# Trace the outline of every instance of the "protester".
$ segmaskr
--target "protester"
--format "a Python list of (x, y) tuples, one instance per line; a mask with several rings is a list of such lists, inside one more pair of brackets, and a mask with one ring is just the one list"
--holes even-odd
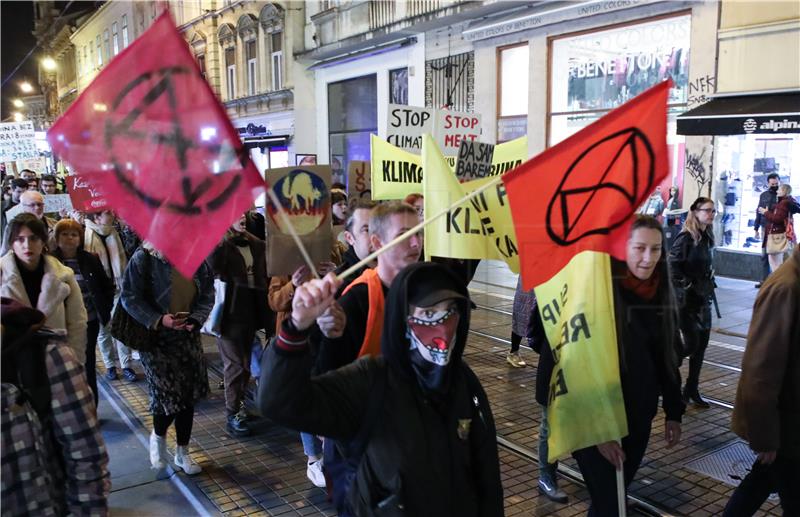
[(790, 225), (787, 224), (792, 216), (795, 203), (791, 196), (792, 188), (790, 184), (783, 184), (778, 188), (777, 201), (770, 210), (759, 206), (758, 213), (767, 221), (765, 225), (764, 238), (767, 242), (766, 250), (770, 267), (770, 271), (774, 273), (783, 262), (785, 254), (791, 252), (792, 241), (787, 233)]
[[(56, 244), (54, 238), (54, 229), (56, 221), (44, 214), (44, 198), (40, 192), (29, 190), (20, 195), (20, 203), (22, 206), (22, 212), (33, 214), (44, 223), (48, 237), (46, 244), (49, 250), (55, 249)], [(5, 252), (9, 248), (5, 248)]]
[(54, 195), (58, 193), (56, 177), (50, 174), (44, 174), (41, 178), (41, 186), (40, 184), (41, 193), (45, 195)]
[[(352, 206), (346, 221), (344, 235), (348, 248), (342, 256), (342, 261), (335, 271), (337, 276), (367, 257), (371, 252), (369, 233), (369, 225), (370, 215), (376, 204), (371, 201), (359, 200)], [(363, 273), (371, 265), (365, 265), (343, 280), (340, 290), (346, 289), (352, 281)]]
[(106, 449), (99, 427), (96, 411), (83, 371), (82, 363), (61, 336), (43, 328), (46, 321), (45, 314), (10, 298), (3, 297), (0, 301), (2, 322), (2, 388), (1, 401), (2, 509), (3, 516), (52, 515), (108, 516), (108, 498), (111, 486)]
[(511, 337), (511, 348), (508, 353), (506, 359), (509, 364), (516, 368), (525, 367), (527, 363), (523, 360), (519, 354), (519, 350), (523, 336), (526, 336), (532, 306), (535, 302), (535, 295), (532, 289), (525, 292), (522, 288), (522, 279), (520, 275), (518, 279), (513, 302), (512, 324)]
[(83, 229), (81, 225), (72, 219), (63, 219), (56, 224), (55, 235), (57, 246), (52, 255), (73, 271), (76, 281), (80, 288), (84, 305), (88, 316), (86, 358), (85, 367), (87, 380), (94, 395), (96, 405), (98, 401), (98, 396), (96, 374), (96, 359), (95, 344), (97, 340), (100, 327), (107, 325), (110, 321), (112, 307), (114, 300), (114, 284), (106, 275), (99, 258), (83, 249)]
[(800, 431), (800, 314), (800, 248), (796, 248), (786, 263), (769, 277), (762, 287), (755, 302), (744, 354), (732, 419), (732, 430), (748, 442), (757, 457), (750, 471), (734, 492), (725, 509), (724, 517), (753, 516), (770, 494), (777, 491), (785, 516), (800, 516)]
[(419, 217), (421, 223), (424, 219), (424, 198), (422, 194), (417, 193), (413, 193), (406, 196), (404, 202), (414, 207)]
[(0, 227), (4, 233), (3, 234), (3, 241), (5, 244), (5, 231), (8, 221), (6, 212), (20, 203), (20, 195), (28, 190), (28, 182), (22, 179), (13, 179), (10, 183), (10, 189), (9, 191), (10, 197), (6, 198), (4, 189), (4, 197), (2, 203), (2, 218), (0, 221)]
[[(772, 172), (767, 177), (767, 190), (761, 193), (759, 197), (754, 224), (754, 235), (756, 239), (760, 239), (759, 228), (764, 226), (766, 231), (767, 222), (763, 217), (761, 209), (771, 210), (777, 202), (777, 195), (780, 179), (779, 174)], [(762, 241), (761, 260), (762, 258), (762, 276), (761, 281), (756, 284), (757, 288), (761, 287), (761, 283), (766, 279), (770, 272), (770, 268), (769, 259), (766, 252), (767, 235), (765, 231)]]
[(677, 338), (677, 318), (674, 312), (674, 303), (663, 248), (663, 231), (659, 222), (653, 217), (638, 217), (632, 226), (627, 245), (626, 263), (614, 261), (612, 267), (616, 328), (620, 358), (620, 375), (628, 432), (621, 442), (610, 441), (573, 452), (591, 496), (590, 516), (618, 516), (617, 494), (614, 470), (623, 469), (626, 488), (631, 483), (642, 460), (650, 438), (652, 422), (656, 415), (660, 395), (665, 413), (665, 440), (667, 449), (678, 443), (681, 435), (681, 418), (685, 408), (680, 395), (680, 377), (674, 343)]
[(246, 230), (252, 235), (262, 240), (266, 240), (266, 221), (264, 215), (258, 212), (254, 205), (246, 214)]
[(708, 408), (709, 404), (701, 396), (699, 390), (699, 378), (703, 360), (710, 336), (711, 322), (711, 303), (715, 287), (713, 267), (713, 223), (716, 211), (712, 200), (704, 197), (700, 197), (692, 203), (685, 225), (673, 242), (669, 255), (669, 264), (679, 308), (680, 326), (684, 342), (683, 357), (689, 357), (689, 370), (683, 392), (684, 403), (692, 402), (700, 408)]
[[(112, 281), (115, 287), (114, 308), (119, 301), (119, 294), (122, 284), (122, 280), (128, 260), (120, 237), (114, 226), (115, 215), (110, 209), (97, 213), (89, 214), (85, 222), (84, 246), (87, 251), (98, 256), (103, 266), (105, 273)], [(97, 343), (100, 349), (104, 365), (106, 369), (106, 379), (112, 381), (118, 378), (114, 355), (118, 357), (122, 374), (127, 382), (136, 382), (138, 377), (132, 366), (132, 357), (131, 350), (124, 344), (111, 336), (110, 324), (100, 327)]]
[(346, 192), (344, 190), (336, 189), (331, 189), (331, 206), (333, 217), (332, 222), (333, 226), (341, 226), (345, 224), (349, 211), (348, 200)]
[(9, 224), (8, 233), (11, 249), (0, 261), (0, 295), (15, 300), (25, 306), (35, 308), (45, 314), (45, 327), (66, 335), (67, 342), (73, 349), (77, 358), (81, 364), (85, 364), (86, 356), (87, 314), (84, 306), (80, 289), (73, 272), (45, 251), (47, 232), (41, 220), (32, 214), (24, 213), (16, 216)]
[[(397, 515), (478, 516), (503, 515), (503, 494), (500, 477), (495, 427), (488, 401), (477, 377), (462, 359), (469, 326), (468, 290), (442, 265), (412, 261), (412, 265), (395, 274), (387, 296), (380, 357), (365, 357), (351, 366), (312, 378), (307, 344), (308, 330), (316, 319), (323, 332), (340, 332), (341, 327), (331, 309), (338, 283), (332, 274), (321, 280), (313, 280), (297, 289), (290, 318), (286, 320), (274, 345), (265, 354), (259, 391), (259, 404), (264, 414), (281, 425), (361, 446), (359, 463), (339, 515)], [(406, 219), (406, 211), (393, 213), (389, 219)], [(407, 249), (401, 256), (412, 255)]]
[(131, 259), (124, 273), (120, 302), (129, 315), (145, 327), (154, 331), (154, 342), (140, 353), (150, 393), (150, 410), (153, 415), (153, 431), (150, 437), (150, 460), (153, 468), (160, 469), (166, 466), (166, 431), (174, 421), (177, 438), (177, 446), (173, 463), (190, 475), (197, 474), (202, 470), (188, 454), (188, 446), (191, 435), (195, 404), (209, 393), (207, 369), (199, 332), (214, 303), (213, 270), (204, 261), (191, 279), (184, 278), (167, 260), (146, 241)]
[(217, 345), (222, 359), (226, 412), (226, 429), (232, 436), (241, 437), (250, 435), (244, 401), (250, 377), (250, 359), (256, 331), (266, 328), (271, 334), (274, 318), (267, 304), (266, 243), (246, 231), (246, 216), (243, 215), (234, 222), (212, 255), (211, 263), (215, 276), (225, 283), (225, 303)]

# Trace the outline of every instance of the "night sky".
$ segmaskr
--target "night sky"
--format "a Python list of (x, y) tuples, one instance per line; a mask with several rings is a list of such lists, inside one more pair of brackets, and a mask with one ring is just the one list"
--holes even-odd
[[(37, 61), (44, 55), (37, 49), (20, 68), (11, 76), (12, 72), (36, 43), (35, 38), (32, 34), (34, 23), (33, 1), (1, 0), (0, 5), (0, 48), (1, 52), (0, 63), (2, 82), (2, 119), (6, 118), (14, 109), (11, 102), (14, 98), (23, 95), (18, 86), (23, 80), (29, 81), (35, 89), (34, 93), (40, 93), (37, 81)], [(62, 11), (68, 6), (66, 13), (72, 13), (82, 10), (90, 10), (103, 2), (83, 1), (55, 1), (54, 5), (57, 10)]]

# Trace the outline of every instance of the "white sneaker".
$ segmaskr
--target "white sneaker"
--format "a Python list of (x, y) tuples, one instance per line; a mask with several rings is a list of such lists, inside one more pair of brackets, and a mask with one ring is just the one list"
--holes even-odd
[(194, 475), (199, 473), (203, 470), (199, 465), (194, 462), (188, 452), (187, 447), (183, 446), (177, 446), (174, 461), (175, 466), (180, 467), (187, 475)]
[(307, 477), (316, 487), (323, 488), (326, 486), (325, 478), (322, 470), (323, 464), (323, 460), (318, 460), (313, 462), (309, 462), (307, 468)]
[(516, 368), (525, 367), (527, 363), (522, 359), (518, 352), (509, 352), (507, 356), (507, 362), (512, 366)]
[(164, 437), (160, 437), (153, 432), (152, 432), (150, 436), (149, 450), (151, 465), (153, 469), (166, 469), (167, 461), (166, 441)]

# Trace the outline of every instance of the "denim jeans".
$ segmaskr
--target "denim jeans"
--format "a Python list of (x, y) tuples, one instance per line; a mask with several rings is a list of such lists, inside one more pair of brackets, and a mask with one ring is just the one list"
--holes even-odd
[(306, 433), (300, 432), (302, 444), (303, 444), (304, 454), (309, 457), (315, 457), (320, 458), (322, 454), (322, 443), (320, 439), (316, 436), (312, 434)]
[[(97, 340), (97, 344), (100, 349), (101, 354), (105, 368), (107, 369), (115, 366), (115, 360), (114, 355), (115, 351), (120, 363), (121, 369), (130, 368), (131, 356), (131, 350), (125, 345), (111, 336), (111, 324), (110, 322), (105, 326), (100, 326)], [(119, 301), (119, 291), (115, 296), (112, 311), (112, 315)], [(87, 348), (95, 345), (92, 343), (88, 343)]]

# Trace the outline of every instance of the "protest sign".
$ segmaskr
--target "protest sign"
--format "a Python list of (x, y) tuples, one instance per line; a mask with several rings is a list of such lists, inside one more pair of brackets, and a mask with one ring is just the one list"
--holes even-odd
[(29, 121), (17, 122), (0, 123), (0, 162), (13, 161), (38, 158), (39, 154), (36, 148), (33, 122)]
[[(330, 260), (332, 244), (331, 207), (330, 193), (331, 173), (331, 166), (292, 167), (266, 170), (266, 177), (289, 220), (315, 264)], [(268, 259), (267, 257), (268, 276), (283, 276), (290, 275), (300, 266), (306, 264), (287, 227), (273, 204), (269, 202), (266, 207)]]
[(17, 215), (23, 211), (23, 207), (22, 203), (18, 203), (18, 204), (12, 207), (5, 212), (6, 217), (9, 221), (15, 217)]
[[(420, 156), (402, 150), (372, 135), (371, 142), (371, 172), (372, 198), (376, 200), (401, 199), (412, 193), (422, 193), (423, 166)], [(527, 136), (495, 146), (490, 175), (502, 174), (521, 164), (527, 156)], [(452, 171), (455, 167), (456, 158), (445, 156), (444, 159)]]
[(349, 162), (348, 179), (348, 196), (350, 200), (358, 199), (371, 200), (371, 181), (370, 162), (354, 160)]
[(618, 440), (628, 433), (625, 409), (620, 380), (609, 255), (601, 252), (586, 251), (576, 254), (565, 267), (547, 282), (534, 289), (555, 365), (550, 380), (548, 408), (548, 423), (550, 427), (547, 461), (551, 463), (572, 451), (612, 440)]
[(401, 149), (420, 154), (422, 145), (422, 134), (434, 134), (435, 116), (435, 109), (393, 104), (389, 104), (387, 131), (387, 142)]
[[(519, 259), (510, 210), (503, 183), (499, 182), (494, 187), (490, 187), (473, 198), (450, 210), (446, 216), (431, 223), (425, 229), (425, 252), (428, 259), (433, 256), (468, 259), (494, 259), (506, 261), (512, 271), (519, 271)], [(437, 214), (468, 194), (484, 186), (494, 179), (486, 178), (464, 183), (458, 181), (431, 137), (426, 135), (423, 141), (423, 161), (426, 173), (423, 181), (425, 214)]]
[(460, 182), (483, 178), (491, 175), (491, 168), (495, 145), (469, 140), (462, 140), (458, 155), (458, 159), (455, 171), (456, 176)]
[(457, 155), (462, 141), (465, 140), (477, 140), (481, 134), (481, 116), (476, 114), (468, 113), (463, 113), (445, 110), (437, 112), (436, 126), (434, 136), (436, 141), (444, 155)]
[(51, 213), (58, 213), (62, 210), (72, 210), (73, 206), (69, 194), (53, 194), (49, 195), (44, 195), (44, 213), (50, 214)]
[(108, 207), (108, 203), (106, 198), (96, 185), (91, 184), (88, 179), (75, 175), (69, 175), (65, 179), (68, 195), (69, 195), (74, 209), (91, 213), (100, 211)]

